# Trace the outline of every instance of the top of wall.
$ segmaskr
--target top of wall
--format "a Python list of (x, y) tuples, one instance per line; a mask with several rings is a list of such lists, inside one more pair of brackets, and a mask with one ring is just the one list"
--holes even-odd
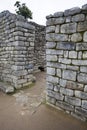
[(86, 13), (87, 15), (87, 4), (86, 4), (81, 7), (83, 8), (76, 7), (69, 9), (68, 9), (63, 12), (57, 12), (52, 15), (53, 14), (51, 14), (45, 17), (48, 19), (52, 18), (56, 18), (66, 16), (64, 17), (71, 16), (72, 16), (76, 14), (82, 13)]

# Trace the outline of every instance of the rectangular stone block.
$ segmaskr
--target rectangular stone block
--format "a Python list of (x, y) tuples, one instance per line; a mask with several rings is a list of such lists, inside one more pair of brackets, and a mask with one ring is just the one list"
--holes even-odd
[(82, 107), (87, 110), (87, 100), (82, 100)]
[(67, 65), (66, 68), (70, 70), (74, 70), (78, 71), (79, 69), (79, 67), (74, 65), (75, 66), (71, 65)]
[(46, 89), (51, 90), (55, 89), (54, 88), (53, 84), (48, 82), (47, 81)]
[(57, 61), (57, 56), (55, 55), (47, 55), (46, 58), (47, 61)]
[(81, 99), (87, 100), (87, 93), (80, 91), (75, 91), (75, 96)]
[(47, 48), (51, 49), (56, 47), (56, 42), (47, 42), (46, 44), (46, 48)]
[(76, 72), (75, 71), (67, 70), (63, 70), (63, 78), (66, 79), (74, 81), (76, 81)]
[(66, 65), (59, 63), (47, 62), (47, 67), (52, 67), (60, 69), (66, 69)]
[(81, 51), (86, 50), (87, 50), (87, 43), (83, 42), (85, 43), (77, 43), (76, 46), (76, 50), (80, 51), (81, 49)]
[(52, 83), (56, 83), (56, 85), (59, 81), (59, 78), (58, 77), (48, 76), (47, 77), (47, 81)]
[(70, 50), (70, 51), (75, 49), (75, 45), (76, 47), (75, 43), (71, 42), (59, 42), (58, 41), (57, 46), (56, 48), (60, 50)]
[(87, 67), (85, 66), (86, 67), (82, 66), (80, 68), (80, 72), (82, 72), (87, 73)]
[(47, 74), (51, 75), (55, 75), (55, 68), (51, 68), (47, 67)]
[(56, 99), (48, 96), (46, 96), (46, 101), (54, 105), (55, 105), (56, 101)]
[(77, 80), (78, 82), (82, 83), (87, 84), (87, 74), (81, 73), (79, 75), (78, 73)]
[(60, 79), (60, 86), (65, 87), (66, 85), (66, 83), (67, 81), (63, 79)]
[(86, 67), (87, 63), (87, 60), (72, 60), (72, 64), (75, 65), (80, 66), (84, 66), (85, 65)]
[(50, 49), (46, 49), (46, 54), (55, 55), (63, 55), (63, 50)]
[(55, 32), (55, 26), (50, 26), (46, 27), (46, 33), (50, 33)]
[(83, 14), (78, 14), (72, 17), (72, 19), (73, 22), (79, 22), (80, 20), (80, 22), (85, 20), (85, 15)]
[(73, 96), (74, 94), (73, 90), (68, 89), (66, 88), (62, 88), (61, 86), (60, 90), (60, 94), (61, 93), (68, 96)]
[(76, 113), (81, 115), (85, 117), (87, 117), (87, 110), (80, 107), (76, 107), (75, 110)]
[(76, 106), (81, 106), (81, 100), (79, 98), (73, 97), (65, 96), (65, 101), (70, 104)]
[(83, 21), (85, 22), (79, 22), (77, 28), (77, 30), (78, 32), (85, 31), (87, 30), (87, 21)]
[(63, 58), (59, 58), (59, 63), (67, 64), (71, 64), (71, 59)]
[(67, 23), (69, 24), (65, 24), (61, 25), (61, 33), (69, 34), (77, 32), (76, 31), (77, 23)]
[(57, 76), (60, 77), (61, 77), (61, 69), (57, 69)]
[(77, 57), (77, 52), (75, 51), (70, 51), (69, 54), (69, 58), (73, 58), (76, 59)]
[(57, 101), (56, 103), (56, 107), (57, 106), (65, 110), (72, 111), (74, 111), (74, 106), (71, 105), (65, 102), (61, 101)]

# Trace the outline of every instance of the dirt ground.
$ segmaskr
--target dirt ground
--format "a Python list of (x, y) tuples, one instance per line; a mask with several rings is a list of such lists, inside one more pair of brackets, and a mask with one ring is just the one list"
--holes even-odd
[(46, 80), (45, 73), (43, 72), (38, 72), (40, 73), (35, 74), (36, 78), (36, 82), (35, 85), (30, 88), (24, 89), (21, 90), (16, 92), (16, 93), (11, 95), (7, 95), (3, 93), (0, 90), (0, 130), (87, 130), (87, 122), (83, 122), (74, 118), (69, 115), (64, 113), (64, 112), (57, 110), (45, 104), (45, 92)]

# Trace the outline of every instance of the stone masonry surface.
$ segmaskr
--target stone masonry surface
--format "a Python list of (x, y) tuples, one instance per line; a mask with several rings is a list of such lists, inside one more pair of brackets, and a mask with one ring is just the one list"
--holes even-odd
[(82, 8), (77, 7), (66, 10), (63, 12), (59, 12), (55, 13), (52, 15), (47, 16), (46, 29), (46, 51), (47, 71), (47, 102), (59, 108), (59, 107), (74, 116), (81, 119), (86, 121), (87, 119), (87, 4), (82, 6)]

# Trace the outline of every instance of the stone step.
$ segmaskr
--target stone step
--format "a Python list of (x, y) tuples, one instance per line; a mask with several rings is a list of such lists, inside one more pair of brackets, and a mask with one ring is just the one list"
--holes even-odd
[(12, 86), (7, 84), (7, 83), (0, 82), (0, 90), (1, 90), (6, 93), (8, 94), (9, 93), (13, 93), (14, 91), (14, 87), (12, 87)]

